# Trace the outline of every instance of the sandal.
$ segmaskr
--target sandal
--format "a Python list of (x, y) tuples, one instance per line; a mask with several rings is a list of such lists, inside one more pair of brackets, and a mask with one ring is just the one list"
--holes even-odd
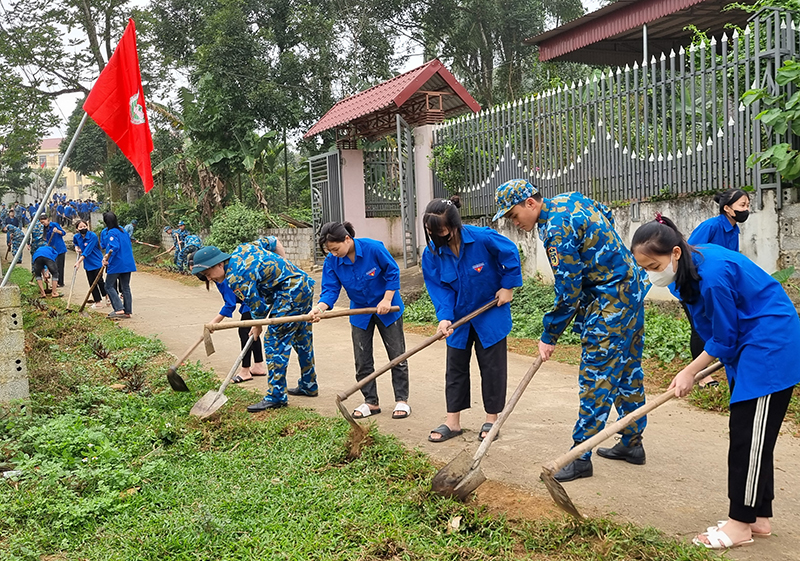
[(245, 379), (240, 376), (238, 374), (232, 378), (231, 382), (235, 384), (238, 384), (243, 382), (252, 381), (252, 378)]
[(410, 406), (406, 403), (398, 402), (395, 407), (392, 413), (392, 419), (404, 419), (410, 416), (411, 412)]
[[(486, 422), (482, 426), (479, 433), (479, 440), (482, 442), (491, 430), (493, 426), (493, 423)], [(499, 437), (499, 429), (497, 433), (494, 437), (493, 441)], [(486, 435), (483, 434), (486, 433)]]
[(700, 389), (703, 389), (716, 388), (720, 386), (720, 382), (716, 380), (711, 380), (711, 381), (703, 385), (699, 385)]
[[(429, 442), (443, 442), (450, 439), (463, 434), (463, 430), (461, 429), (454, 431), (449, 428), (446, 424), (443, 424), (432, 430), (428, 438)], [(439, 434), (440, 438), (436, 439), (431, 436), (434, 434)]]
[(369, 404), (365, 403), (354, 409), (352, 416), (356, 419), (362, 419), (374, 415), (381, 413), (381, 409), (379, 407), (375, 409), (370, 408)]
[[(721, 530), (728, 520), (719, 520), (716, 526), (712, 526), (707, 528), (707, 532), (711, 532)], [(756, 532), (751, 529), (751, 533), (753, 538), (771, 537), (772, 532)]]
[(709, 543), (702, 542), (698, 537), (693, 538), (692, 543), (695, 545), (704, 547), (707, 549), (721, 550), (744, 546), (754, 543), (752, 538), (737, 543), (733, 543), (729, 536), (720, 530), (716, 530), (703, 533), (700, 536), (704, 536), (708, 539)]

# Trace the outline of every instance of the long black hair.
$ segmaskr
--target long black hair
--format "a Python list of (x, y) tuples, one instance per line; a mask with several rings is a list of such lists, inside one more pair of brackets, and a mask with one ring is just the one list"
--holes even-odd
[(115, 213), (109, 211), (103, 213), (103, 221), (107, 229), (112, 229), (116, 228), (121, 230), (118, 223), (118, 219)]
[(339, 243), (344, 242), (348, 235), (351, 239), (355, 238), (355, 230), (350, 222), (346, 222), (342, 223), (338, 222), (328, 222), (322, 226), (319, 237), (319, 245), (323, 252), (324, 253), (326, 249), (325, 245), (329, 242), (334, 242)]
[(435, 199), (429, 202), (425, 210), (423, 221), (427, 243), (431, 242), (430, 234), (437, 235), (445, 228), (449, 230), (452, 236), (456, 234), (460, 236), (460, 232), (463, 226), (460, 214), (458, 209), (461, 207), (460, 197), (455, 195), (447, 199)]
[(676, 266), (676, 272), (675, 285), (683, 301), (688, 302), (694, 302), (699, 293), (698, 282), (701, 278), (693, 262), (692, 253), (697, 252), (695, 248), (689, 245), (682, 234), (671, 219), (656, 213), (656, 219), (641, 226), (634, 234), (631, 246), (631, 252), (639, 251), (647, 255), (653, 255), (660, 256), (671, 255), (674, 247), (681, 247), (681, 256)]
[(747, 193), (740, 189), (736, 189), (732, 188), (717, 194), (714, 197), (714, 201), (718, 203), (719, 207), (719, 214), (726, 214), (723, 207), (732, 205), (742, 197), (748, 197)]

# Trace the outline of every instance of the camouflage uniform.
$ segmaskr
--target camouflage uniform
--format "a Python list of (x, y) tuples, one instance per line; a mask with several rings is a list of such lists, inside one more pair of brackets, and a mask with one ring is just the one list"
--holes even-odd
[(37, 220), (34, 225), (31, 233), (30, 242), (30, 248), (31, 254), (35, 253), (40, 247), (47, 245), (44, 239), (44, 229), (41, 222)]
[[(578, 193), (568, 193), (544, 200), (538, 223), (539, 232), (555, 277), (555, 309), (545, 315), (542, 342), (553, 345), (575, 315), (573, 331), (581, 334), (582, 348), (580, 371), (580, 404), (579, 417), (573, 432), (573, 441), (578, 445), (604, 428), (613, 404), (621, 418), (645, 403), (641, 362), (644, 334), (644, 275), (614, 229), (614, 222), (609, 208)], [(646, 416), (621, 431), (621, 441), (626, 446), (637, 444), (646, 425)], [(581, 459), (589, 459), (592, 452), (587, 452)]]
[(181, 252), (183, 244), (179, 245), (179, 237), (175, 230), (172, 230), (170, 234), (172, 238), (174, 247), (173, 254), (173, 260), (176, 268), (180, 269), (179, 265)]
[(177, 265), (179, 270), (183, 271), (186, 269), (188, 258), (194, 252), (203, 247), (203, 243), (199, 236), (193, 234), (189, 234), (182, 240), (182, 249), (179, 253), (176, 247)]
[[(226, 265), (226, 281), (239, 299), (250, 308), (253, 318), (279, 317), (309, 313), (312, 306), (314, 280), (293, 264), (274, 253), (277, 239), (271, 236), (251, 243), (239, 245)], [(297, 353), (301, 371), (298, 387), (311, 394), (318, 391), (315, 372), (311, 322), (295, 322), (268, 326), (264, 337), (265, 359), (269, 367), (265, 401), (287, 403), (286, 373), (292, 347)]]
[[(11, 224), (6, 225), (7, 233), (10, 237), (11, 254), (16, 255), (23, 241), (25, 236), (25, 232), (20, 228)], [(22, 263), (21, 256), (17, 263)]]

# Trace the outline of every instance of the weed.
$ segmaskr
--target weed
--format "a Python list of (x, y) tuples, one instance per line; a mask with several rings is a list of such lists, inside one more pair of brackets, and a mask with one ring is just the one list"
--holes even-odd
[(100, 338), (93, 334), (90, 334), (87, 338), (87, 343), (90, 347), (95, 356), (102, 360), (109, 358), (110, 352), (105, 346)]

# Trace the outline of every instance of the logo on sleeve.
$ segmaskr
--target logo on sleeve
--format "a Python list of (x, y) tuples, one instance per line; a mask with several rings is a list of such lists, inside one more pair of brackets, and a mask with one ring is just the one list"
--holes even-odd
[(483, 261), (472, 266), (473, 270), (474, 270), (478, 273), (480, 273), (484, 267), (485, 265), (485, 263)]
[(242, 290), (240, 289), (234, 289), (233, 291), (239, 300), (244, 300), (244, 294)]
[(365, 274), (369, 277), (375, 277), (375, 276), (377, 269), (378, 268), (374, 268), (372, 269)]
[(557, 250), (555, 247), (550, 247), (547, 251), (550, 263), (552, 267), (557, 267), (559, 264), (559, 258)]

